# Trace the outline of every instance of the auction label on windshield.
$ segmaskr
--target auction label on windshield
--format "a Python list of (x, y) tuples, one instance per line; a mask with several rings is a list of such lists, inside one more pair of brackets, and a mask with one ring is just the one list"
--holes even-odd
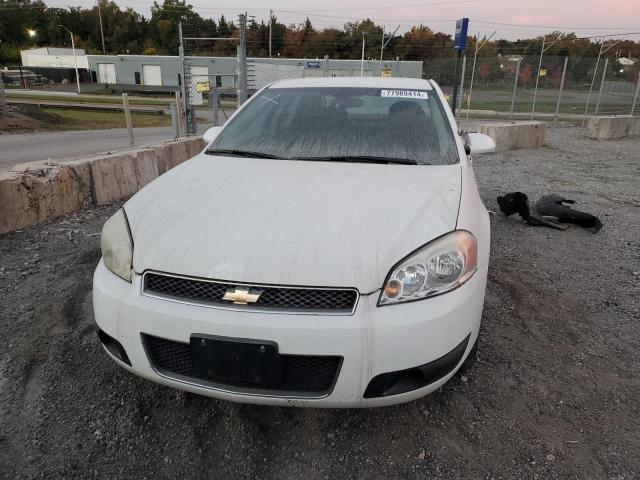
[(401, 90), (381, 90), (381, 96), (384, 97), (410, 98), (427, 99), (429, 94), (425, 91)]

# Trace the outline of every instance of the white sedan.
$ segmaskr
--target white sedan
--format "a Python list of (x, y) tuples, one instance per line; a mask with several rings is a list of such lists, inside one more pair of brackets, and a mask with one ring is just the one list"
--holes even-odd
[(197, 156), (161, 176), (132, 197), (104, 226), (101, 242), (102, 256), (94, 275), (93, 303), (101, 343), (116, 363), (135, 374), (169, 386), (222, 399), (250, 403), (320, 407), (364, 407), (390, 405), (415, 399), (438, 389), (475, 356), (483, 306), (489, 256), (489, 219), (478, 193), (468, 154), (492, 150), (494, 142), (483, 135), (461, 133), (441, 90), (434, 81), (397, 78), (322, 78), (280, 81), (257, 92), (222, 128), (216, 127), (204, 134), (209, 146)]

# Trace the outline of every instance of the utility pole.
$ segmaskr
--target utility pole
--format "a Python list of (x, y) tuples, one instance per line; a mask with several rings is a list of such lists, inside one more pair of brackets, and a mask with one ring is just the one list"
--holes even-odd
[(270, 9), (269, 12), (269, 58), (272, 58), (272, 35), (273, 15), (273, 10)]
[(106, 54), (105, 43), (104, 39), (103, 24), (102, 20), (100, 2), (102, 0), (98, 0), (97, 2), (97, 6), (99, 15), (99, 20), (101, 36), (103, 54)]

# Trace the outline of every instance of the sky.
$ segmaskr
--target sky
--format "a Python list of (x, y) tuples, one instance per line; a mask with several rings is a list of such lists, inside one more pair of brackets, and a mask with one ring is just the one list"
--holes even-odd
[[(640, 0), (449, 0), (385, 0), (306, 0), (289, 1), (281, 0), (221, 0), (215, 3), (205, 0), (189, 0), (201, 16), (217, 18), (223, 13), (227, 19), (235, 19), (239, 13), (245, 10), (257, 20), (268, 19), (271, 8), (281, 23), (290, 24), (302, 23), (308, 16), (313, 25), (319, 28), (342, 25), (347, 22), (359, 20), (368, 17), (392, 32), (400, 24), (399, 33), (406, 32), (412, 25), (425, 24), (434, 30), (453, 34), (456, 19), (465, 16), (470, 18), (469, 35), (489, 36), (495, 31), (494, 39), (504, 38), (508, 39), (529, 38), (558, 30), (575, 32), (579, 36), (614, 35), (635, 32), (627, 37), (637, 41), (640, 37)], [(153, 0), (115, 0), (120, 7), (131, 7), (148, 17)], [(47, 0), (47, 5), (61, 7), (72, 5), (87, 7), (95, 2), (91, 0)]]

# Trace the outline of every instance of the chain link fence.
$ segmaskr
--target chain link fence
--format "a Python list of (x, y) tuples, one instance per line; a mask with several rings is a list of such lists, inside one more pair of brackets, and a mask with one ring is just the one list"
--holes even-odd
[[(496, 112), (522, 118), (528, 114), (536, 118), (555, 117), (577, 120), (590, 115), (623, 115), (638, 114), (634, 104), (637, 100), (640, 75), (640, 65), (617, 59), (575, 56), (571, 57), (552, 56), (532, 57), (511, 55), (477, 58), (475, 69), (473, 65), (473, 55), (466, 58), (466, 66), (460, 80), (463, 84), (458, 105), (463, 109), (462, 115), (476, 114), (480, 111)], [(443, 89), (448, 93), (453, 89), (446, 84)]]
[[(610, 57), (533, 55), (505, 54), (475, 56), (468, 53), (462, 60), (460, 71), (456, 76), (456, 56), (429, 58), (419, 62), (392, 60), (334, 60), (326, 56), (320, 59), (262, 58), (246, 58), (242, 53), (242, 28), (237, 28), (229, 38), (210, 37), (207, 23), (181, 25), (182, 92), (188, 133), (196, 133), (198, 123), (222, 124), (229, 115), (228, 111), (259, 89), (277, 80), (313, 77), (351, 76), (381, 76), (425, 78), (435, 80), (449, 97), (452, 93), (456, 82), (460, 82), (457, 103), (457, 116), (482, 116), (508, 118), (564, 119), (578, 121), (593, 115), (634, 115), (640, 108), (636, 108), (640, 86), (640, 60)], [(244, 74), (247, 81), (241, 81)]]
[(186, 121), (186, 134), (197, 134), (199, 124), (212, 125), (221, 125), (229, 116), (237, 100), (239, 84), (237, 51), (239, 38), (233, 36), (226, 38), (215, 37), (216, 28), (206, 21), (182, 23), (178, 34), (181, 69), (183, 73), (180, 86), (184, 104), (183, 111)]

